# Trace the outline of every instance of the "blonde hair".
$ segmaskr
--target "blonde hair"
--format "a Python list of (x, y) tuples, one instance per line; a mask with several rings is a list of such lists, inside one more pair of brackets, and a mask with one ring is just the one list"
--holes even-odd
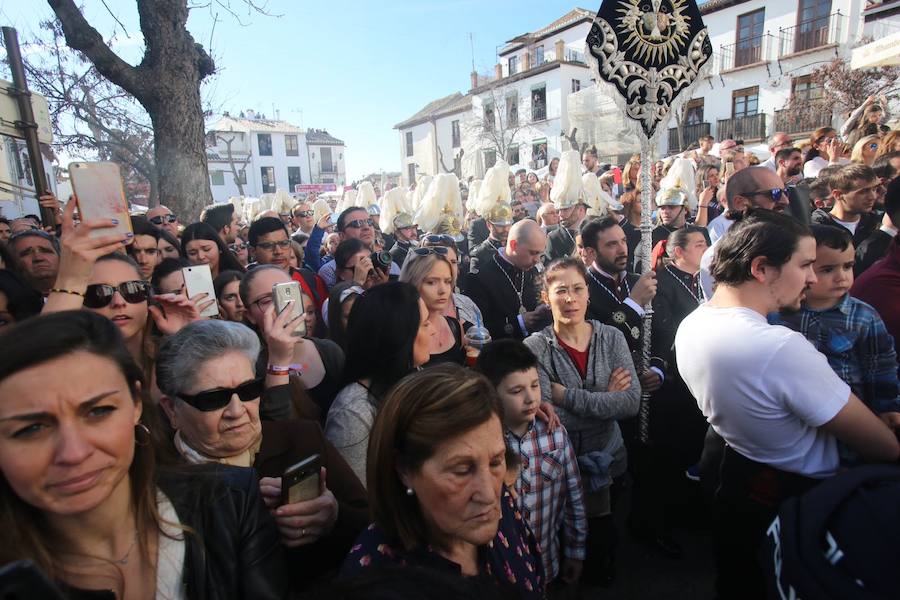
[(873, 142), (878, 143), (880, 147), (875, 151), (880, 150), (881, 140), (880, 136), (876, 135), (869, 135), (863, 137), (857, 141), (852, 150), (850, 159), (852, 163), (862, 164), (866, 164), (863, 155), (863, 149), (869, 144)]
[(900, 130), (891, 130), (881, 138), (879, 149), (876, 153), (876, 158), (891, 153), (893, 150), (895, 145), (900, 146)]
[(433, 252), (423, 255), (418, 254), (410, 250), (402, 267), (399, 277), (399, 281), (409, 283), (418, 290), (422, 283), (437, 263), (442, 262), (446, 264), (452, 277), (452, 266), (448, 258), (444, 255)]

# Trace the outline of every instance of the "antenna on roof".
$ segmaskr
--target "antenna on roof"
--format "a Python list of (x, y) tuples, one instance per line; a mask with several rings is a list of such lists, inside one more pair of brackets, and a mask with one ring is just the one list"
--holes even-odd
[(468, 35), (470, 43), (471, 56), (472, 66), (472, 72), (475, 72), (475, 65), (474, 46), (474, 42), (473, 40), (474, 36), (472, 32), (469, 32)]

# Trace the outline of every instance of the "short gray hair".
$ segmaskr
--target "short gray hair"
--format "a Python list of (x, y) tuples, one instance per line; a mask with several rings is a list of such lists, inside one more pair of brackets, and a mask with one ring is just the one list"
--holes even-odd
[(173, 335), (165, 338), (160, 348), (155, 370), (158, 388), (168, 396), (176, 396), (193, 385), (195, 375), (203, 363), (231, 352), (243, 354), (254, 367), (260, 351), (260, 343), (256, 334), (243, 324), (221, 320), (199, 320), (189, 324)]

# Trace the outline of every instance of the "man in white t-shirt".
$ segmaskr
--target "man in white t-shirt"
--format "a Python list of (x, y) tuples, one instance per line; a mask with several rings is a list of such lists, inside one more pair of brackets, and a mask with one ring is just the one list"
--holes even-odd
[(752, 208), (740, 215), (731, 230), (718, 242), (712, 274), (718, 285), (710, 301), (686, 317), (678, 329), (675, 342), (679, 371), (714, 432), (724, 440), (725, 449), (718, 466), (719, 478), (715, 501), (715, 527), (717, 542), (717, 594), (723, 598), (764, 598), (762, 576), (756, 564), (756, 550), (782, 499), (810, 488), (816, 480), (833, 475), (838, 467), (837, 438), (872, 461), (896, 461), (900, 448), (895, 433), (850, 392), (849, 387), (835, 374), (824, 357), (803, 336), (784, 327), (769, 325), (765, 315), (784, 309), (799, 309), (806, 289), (817, 280), (812, 267), (816, 257), (816, 243), (808, 228), (785, 214)]

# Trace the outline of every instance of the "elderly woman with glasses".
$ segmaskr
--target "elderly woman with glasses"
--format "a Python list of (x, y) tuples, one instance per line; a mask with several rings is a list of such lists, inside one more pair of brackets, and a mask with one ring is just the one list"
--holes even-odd
[[(296, 584), (309, 585), (310, 581), (338, 568), (355, 537), (366, 527), (368, 514), (365, 491), (351, 469), (326, 439), (320, 427), (313, 421), (266, 421), (260, 419), (259, 410), (277, 387), (287, 388), (287, 378), (278, 386), (265, 387), (264, 378), (256, 376), (255, 365), (261, 346), (256, 334), (244, 325), (226, 321), (209, 320), (192, 323), (164, 341), (156, 367), (157, 380), (163, 393), (160, 404), (174, 431), (172, 443), (182, 461), (192, 464), (215, 463), (254, 468), (260, 477), (259, 484), (263, 499), (278, 526), (282, 543), (288, 550), (292, 576)], [(289, 467), (317, 454), (321, 467), (312, 498), (291, 502), (281, 477)], [(292, 344), (287, 310), (276, 319), (270, 307), (269, 318), (282, 343)]]
[(453, 286), (453, 275), (448, 255), (450, 251), (447, 247), (439, 246), (413, 248), (407, 256), (400, 274), (400, 281), (409, 283), (416, 288), (428, 311), (428, 320), (434, 333), (430, 340), (429, 348), (430, 358), (424, 367), (448, 362), (464, 365), (466, 356), (463, 340), (463, 328), (458, 319), (444, 315), (450, 305)]
[(483, 323), (481, 311), (472, 299), (458, 291), (458, 284), (460, 272), (460, 254), (453, 236), (442, 234), (428, 234), (422, 240), (422, 248), (433, 248), (442, 247), (447, 249), (446, 257), (450, 264), (452, 275), (452, 288), (451, 301), (446, 308), (445, 315), (456, 319), (461, 323), (464, 330), (474, 324)]

